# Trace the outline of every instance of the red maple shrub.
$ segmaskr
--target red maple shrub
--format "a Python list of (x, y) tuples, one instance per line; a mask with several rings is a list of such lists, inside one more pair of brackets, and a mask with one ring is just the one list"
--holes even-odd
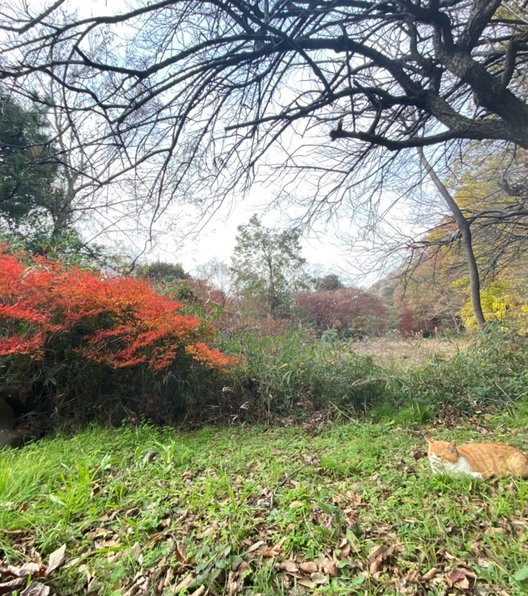
[(76, 348), (77, 353), (87, 359), (116, 368), (129, 367), (145, 362), (153, 371), (169, 367), (182, 349), (198, 361), (213, 368), (232, 364), (236, 359), (206, 346), (214, 335), (212, 327), (196, 317), (181, 313), (182, 304), (170, 298), (157, 295), (146, 280), (130, 278), (108, 277), (78, 268), (67, 268), (43, 258), (34, 258), (28, 267), (22, 254), (10, 254), (0, 247), (0, 316), (1, 320), (0, 355), (25, 354), (38, 360), (43, 357), (47, 344), (54, 336), (77, 332), (81, 340)]
[(101, 367), (112, 370), (141, 368), (151, 375), (196, 365), (218, 370), (233, 364), (237, 359), (209, 346), (214, 337), (214, 330), (210, 324), (197, 317), (182, 312), (183, 304), (173, 299), (156, 294), (146, 279), (111, 277), (77, 267), (67, 267), (41, 257), (31, 258), (22, 253), (9, 254), (7, 247), (0, 247), (0, 362), (23, 357), (37, 367), (41, 364), (53, 364), (54, 370), (70, 366), (76, 370)]

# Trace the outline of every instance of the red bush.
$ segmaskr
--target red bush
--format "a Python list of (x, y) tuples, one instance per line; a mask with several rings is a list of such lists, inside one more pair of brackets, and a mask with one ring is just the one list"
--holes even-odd
[(0, 356), (27, 355), (37, 360), (42, 359), (53, 340), (63, 338), (81, 358), (108, 365), (113, 368), (123, 368), (145, 363), (156, 372), (169, 366), (183, 353), (208, 367), (219, 368), (233, 363), (237, 360), (207, 346), (214, 336), (213, 329), (198, 318), (181, 313), (182, 304), (170, 298), (157, 295), (146, 280), (130, 278), (109, 277), (79, 268), (68, 268), (44, 258), (33, 258), (30, 262), (24, 254), (8, 254), (6, 247), (0, 247)]
[(360, 331), (368, 333), (377, 333), (383, 330), (388, 320), (388, 313), (387, 309), (378, 297), (370, 293), (357, 288), (346, 288), (333, 291), (306, 292), (298, 294), (295, 298), (295, 302), (299, 315), (305, 322), (321, 332), (327, 329), (335, 329), (339, 331)]

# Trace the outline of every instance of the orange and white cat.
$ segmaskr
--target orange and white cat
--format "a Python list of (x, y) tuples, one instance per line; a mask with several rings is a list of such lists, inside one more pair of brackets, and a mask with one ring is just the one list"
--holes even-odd
[(509, 445), (493, 443), (489, 444), (480, 444), (480, 443), (456, 445), (455, 441), (435, 441), (425, 437), (428, 443), (428, 457), (433, 473), (463, 474), (482, 479), (498, 478), (513, 476), (528, 478), (528, 457), (517, 449)]

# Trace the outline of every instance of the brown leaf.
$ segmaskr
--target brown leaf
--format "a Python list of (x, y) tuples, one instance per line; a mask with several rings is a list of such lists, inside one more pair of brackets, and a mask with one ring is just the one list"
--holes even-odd
[(316, 563), (314, 562), (301, 562), (303, 563), (299, 563), (299, 569), (303, 572), (309, 574), (315, 573), (318, 571), (318, 567)]
[(263, 540), (260, 540), (256, 542), (249, 547), (246, 552), (248, 554), (252, 552), (253, 552), (266, 544), (267, 543)]
[[(468, 569), (459, 567), (447, 574), (445, 578), (447, 583), (450, 588), (455, 586), (462, 589), (469, 589), (469, 583), (468, 578), (473, 579), (477, 576)], [(463, 586), (467, 584), (467, 588)]]
[(57, 549), (52, 553), (51, 553), (48, 561), (48, 565), (46, 570), (45, 575), (48, 576), (61, 566), (63, 564), (65, 556), (66, 546), (64, 543), (62, 546)]
[(470, 583), (466, 576), (465, 578), (455, 583), (456, 587), (462, 590), (469, 590), (470, 587)]
[(313, 573), (310, 577), (310, 578), (314, 583), (318, 585), (322, 585), (327, 583), (327, 577), (320, 573)]
[(314, 582), (307, 578), (301, 578), (297, 580), (298, 584), (309, 589), (315, 589), (317, 585)]
[(177, 559), (182, 562), (185, 562), (187, 558), (186, 552), (185, 552), (183, 544), (180, 542), (176, 542), (175, 549), (175, 554), (177, 555)]
[(279, 563), (275, 565), (278, 570), (285, 571), (288, 573), (297, 573), (299, 568), (298, 567), (297, 563), (294, 563), (296, 562), (290, 560), (286, 560), (286, 561)]
[(304, 503), (303, 501), (298, 500), (294, 500), (289, 504), (289, 508), (292, 509), (303, 507)]
[(115, 547), (120, 546), (120, 541), (117, 537), (112, 539), (106, 540), (99, 542), (96, 543), (97, 548), (100, 549), (107, 549)]
[(378, 559), (376, 559), (370, 563), (369, 568), (369, 572), (371, 575), (375, 575), (379, 570), (383, 564), (383, 560), (380, 556)]
[(340, 558), (343, 559), (347, 559), (349, 556), (351, 551), (351, 547), (350, 544), (346, 544), (341, 550), (340, 554)]
[(29, 586), (20, 593), (20, 596), (47, 596), (50, 594), (50, 590), (49, 586), (47, 586), (39, 582), (32, 582)]
[(23, 564), (22, 566), (15, 566), (9, 565), (8, 568), (9, 572), (18, 577), (27, 577), (33, 574), (38, 574), (40, 568), (40, 564), (33, 562)]
[(415, 569), (408, 572), (404, 579), (406, 583), (414, 583), (419, 579), (420, 575), (419, 571)]
[(372, 548), (369, 553), (367, 558), (369, 562), (372, 562), (377, 559), (381, 557), (385, 557), (388, 550), (391, 548), (386, 545), (382, 544)]
[(434, 578), (439, 573), (439, 569), (435, 567), (433, 567), (423, 575), (422, 575), (421, 579), (426, 582), (427, 582)]
[(17, 577), (17, 578), (4, 582), (0, 582), (0, 593), (11, 592), (13, 588), (13, 590), (24, 586), (26, 582), (26, 577)]
[(337, 561), (332, 559), (325, 559), (322, 565), (322, 569), (324, 573), (333, 577), (337, 576)]
[(182, 580), (178, 583), (174, 590), (177, 593), (182, 591), (186, 589), (192, 584), (195, 579), (195, 577), (193, 573), (191, 573), (188, 575)]
[(273, 558), (277, 557), (280, 553), (280, 550), (278, 550), (274, 548), (268, 548), (270, 547), (263, 549), (262, 554), (263, 558)]
[(269, 547), (264, 549), (263, 548), (262, 555), (264, 558), (274, 558), (278, 556), (280, 554), (282, 545), (283, 545), (287, 538), (287, 536), (285, 536), (279, 540), (273, 547)]
[(93, 541), (97, 539), (102, 538), (108, 536), (112, 534), (112, 531), (105, 528), (95, 528), (95, 529), (91, 531), (86, 534), (86, 537)]
[(383, 544), (372, 548), (368, 555), (367, 559), (369, 563), (369, 573), (372, 575), (376, 574), (382, 566), (385, 560), (389, 557), (392, 552), (392, 548)]

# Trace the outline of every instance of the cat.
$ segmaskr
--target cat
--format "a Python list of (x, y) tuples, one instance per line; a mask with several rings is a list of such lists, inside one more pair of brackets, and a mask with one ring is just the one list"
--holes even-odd
[(517, 449), (509, 445), (493, 443), (487, 444), (476, 443), (470, 444), (456, 445), (455, 441), (435, 441), (425, 437), (428, 444), (428, 457), (433, 473), (464, 474), (481, 479), (499, 478), (513, 476), (528, 478), (528, 457)]

